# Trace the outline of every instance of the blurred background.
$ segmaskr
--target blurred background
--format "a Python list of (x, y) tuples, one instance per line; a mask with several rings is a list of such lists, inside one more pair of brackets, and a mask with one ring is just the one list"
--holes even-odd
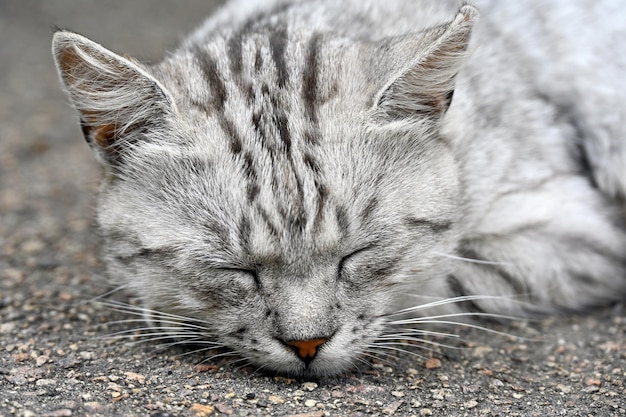
[(45, 1), (0, 1), (0, 276), (0, 289), (5, 297), (12, 297), (32, 285), (36, 288), (54, 284), (54, 280), (63, 280), (58, 274), (41, 276), (26, 269), (72, 267), (80, 257), (92, 258), (95, 238), (92, 227), (94, 193), (101, 172), (83, 138), (77, 122), (77, 115), (70, 107), (59, 85), (50, 50), (51, 38), (56, 27), (78, 32), (115, 51), (150, 62), (159, 60), (165, 51), (173, 49), (188, 32), (200, 24), (220, 2), (208, 0), (164, 1), (142, 0), (127, 1), (65, 0)]

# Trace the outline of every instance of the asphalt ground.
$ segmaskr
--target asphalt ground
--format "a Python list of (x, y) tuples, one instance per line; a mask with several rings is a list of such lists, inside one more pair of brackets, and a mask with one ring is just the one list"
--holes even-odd
[[(582, 316), (561, 317), (545, 321), (486, 326), (518, 337), (502, 336), (478, 330), (455, 329), (463, 338), (452, 348), (427, 352), (414, 345), (405, 348), (426, 355), (426, 360), (399, 353), (371, 361), (373, 366), (325, 380), (303, 381), (261, 374), (225, 358), (205, 361), (209, 353), (193, 353), (193, 349), (182, 347), (163, 349), (155, 342), (143, 342), (139, 332), (130, 341), (108, 337), (114, 332), (132, 329), (134, 324), (113, 324), (129, 316), (89, 301), (110, 289), (98, 253), (100, 243), (93, 227), (94, 198), (101, 172), (81, 135), (76, 116), (59, 87), (49, 48), (54, 26), (75, 30), (113, 49), (149, 61), (157, 61), (164, 51), (173, 49), (186, 32), (198, 25), (216, 6), (212, 1), (67, 1), (5, 1), (0, 1), (0, 416), (169, 416), (250, 415), (357, 416), (363, 415), (432, 416), (626, 416), (626, 308), (622, 303)], [(135, 303), (132, 294), (115, 294), (119, 301)]]

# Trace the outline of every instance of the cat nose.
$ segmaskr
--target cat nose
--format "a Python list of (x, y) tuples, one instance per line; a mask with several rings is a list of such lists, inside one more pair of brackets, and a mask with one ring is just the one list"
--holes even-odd
[(303, 340), (299, 340), (284, 342), (286, 346), (293, 350), (300, 359), (308, 366), (317, 354), (320, 347), (330, 339), (328, 338), (316, 338), (318, 339)]

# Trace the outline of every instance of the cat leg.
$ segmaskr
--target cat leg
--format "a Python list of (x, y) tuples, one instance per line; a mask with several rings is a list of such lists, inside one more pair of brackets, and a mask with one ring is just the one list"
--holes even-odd
[[(596, 86), (589, 91), (580, 91), (574, 110), (577, 126), (584, 136), (583, 149), (596, 186), (608, 195), (626, 201), (626, 108), (624, 104), (626, 100), (626, 85), (622, 88), (612, 88)], [(624, 76), (620, 76), (612, 79), (622, 79)]]
[(446, 282), (450, 296), (472, 296), (477, 295), (493, 297), (464, 303), (471, 310), (518, 314), (564, 310), (579, 310), (626, 297), (626, 233), (620, 211), (617, 207), (608, 205), (608, 198), (592, 188), (584, 178), (578, 176), (554, 177), (535, 189), (506, 194), (494, 200), (481, 222), (473, 231), (467, 233), (457, 249), (458, 260)]

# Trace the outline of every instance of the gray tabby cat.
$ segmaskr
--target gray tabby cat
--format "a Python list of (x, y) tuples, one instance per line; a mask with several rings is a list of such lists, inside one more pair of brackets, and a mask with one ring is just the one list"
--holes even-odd
[(626, 29), (623, 6), (618, 0), (477, 1), (482, 17), (474, 6), (443, 0), (247, 1), (229, 3), (158, 65), (146, 65), (116, 54), (79, 35), (61, 30), (54, 35), (53, 50), (61, 79), (79, 114), (84, 136), (105, 169), (98, 214), (110, 273), (142, 297), (147, 319), (157, 332), (233, 350), (260, 368), (286, 374), (313, 376), (334, 374), (352, 367), (364, 353), (386, 348), (391, 338), (419, 339), (424, 328), (406, 329), (424, 322), (457, 320), (457, 315), (528, 314), (578, 310), (623, 298), (626, 287), (626, 231), (621, 203), (626, 196), (626, 58)]

